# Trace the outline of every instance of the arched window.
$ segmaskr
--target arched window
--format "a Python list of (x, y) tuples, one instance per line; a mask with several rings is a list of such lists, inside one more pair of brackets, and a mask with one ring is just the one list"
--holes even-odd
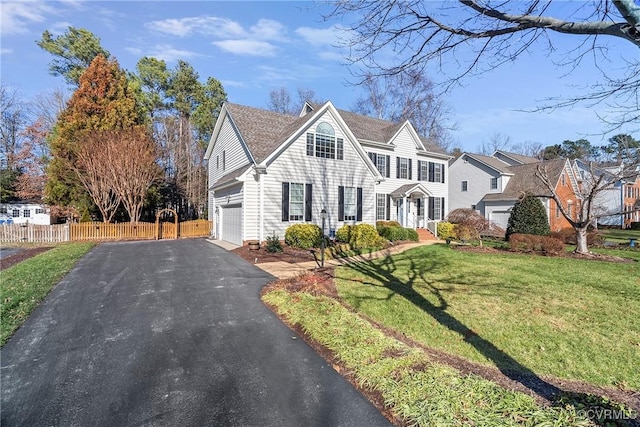
[(307, 147), (306, 152), (308, 156), (313, 156), (321, 158), (326, 158), (342, 160), (344, 157), (344, 147), (343, 138), (335, 138), (335, 131), (332, 125), (326, 122), (321, 122), (316, 126), (315, 133), (307, 133)]

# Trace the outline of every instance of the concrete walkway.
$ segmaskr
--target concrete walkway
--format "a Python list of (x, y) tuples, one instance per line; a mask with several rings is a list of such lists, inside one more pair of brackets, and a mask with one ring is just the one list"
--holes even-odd
[[(337, 266), (355, 262), (364, 262), (385, 257), (406, 251), (413, 248), (436, 243), (440, 243), (440, 241), (435, 241), (423, 241), (419, 242), (402, 244), (379, 251), (364, 255), (360, 255), (346, 258), (330, 259), (325, 259), (325, 267)], [(294, 277), (315, 270), (320, 266), (314, 261), (310, 261), (293, 264), (285, 262), (279, 262), (259, 263), (255, 265), (271, 275), (280, 279), (284, 279)]]

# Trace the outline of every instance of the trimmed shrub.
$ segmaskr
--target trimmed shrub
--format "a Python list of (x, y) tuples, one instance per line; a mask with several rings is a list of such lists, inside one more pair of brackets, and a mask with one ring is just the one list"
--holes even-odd
[(322, 232), (319, 226), (315, 224), (295, 224), (286, 229), (285, 234), (285, 243), (293, 248), (308, 249), (321, 246)]
[[(551, 232), (549, 236), (559, 240), (566, 244), (576, 245), (576, 231), (572, 228), (565, 228), (558, 231)], [(589, 246), (594, 245), (600, 245), (604, 243), (604, 240), (601, 234), (597, 231), (589, 231), (587, 234), (587, 243)]]
[[(349, 243), (351, 249), (356, 250), (383, 246), (384, 242), (375, 227), (374, 227), (369, 224), (360, 224), (356, 225), (345, 225), (336, 231), (336, 240), (345, 243)], [(387, 227), (390, 228), (398, 228), (396, 227)]]
[(456, 237), (454, 229), (454, 225), (450, 222), (442, 221), (437, 224), (437, 230), (438, 238), (444, 240), (451, 239), (455, 239)]
[(359, 224), (352, 227), (349, 243), (352, 249), (356, 250), (375, 247), (382, 246), (383, 242), (375, 227), (369, 224)]
[(458, 240), (467, 241), (477, 238), (479, 239), (479, 235), (477, 230), (471, 226), (466, 224), (455, 224), (453, 228), (453, 233)]
[(511, 250), (517, 252), (541, 252), (551, 254), (560, 254), (564, 249), (564, 243), (558, 239), (552, 237), (546, 236), (535, 235), (515, 233), (510, 236), (509, 242)]
[(396, 226), (379, 226), (377, 229), (379, 235), (383, 238), (388, 240), (392, 242), (402, 240), (406, 240), (407, 236), (406, 229)]
[(415, 241), (419, 241), (419, 237), (418, 233), (415, 229), (409, 228), (405, 228), (407, 236), (406, 240)]
[(344, 226), (337, 230), (336, 233), (335, 239), (339, 242), (345, 243), (349, 243), (350, 241), (352, 229), (353, 226), (349, 225), (344, 225)]
[(510, 235), (515, 234), (548, 235), (550, 231), (547, 213), (545, 208), (540, 199), (530, 194), (525, 194), (522, 198), (517, 201), (514, 206), (510, 217), (508, 223), (506, 234), (507, 240), (510, 240)]
[(401, 227), (400, 223), (396, 221), (377, 221), (376, 224), (376, 228), (379, 227), (383, 226), (392, 227)]

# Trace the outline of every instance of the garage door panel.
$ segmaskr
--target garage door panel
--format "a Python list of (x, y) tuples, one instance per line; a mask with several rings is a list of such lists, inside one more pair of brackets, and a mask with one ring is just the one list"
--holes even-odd
[(242, 209), (241, 205), (230, 205), (232, 206), (223, 207), (221, 239), (235, 244), (242, 245)]
[(511, 212), (509, 211), (493, 211), (490, 215), (490, 221), (494, 223), (496, 225), (506, 230)]

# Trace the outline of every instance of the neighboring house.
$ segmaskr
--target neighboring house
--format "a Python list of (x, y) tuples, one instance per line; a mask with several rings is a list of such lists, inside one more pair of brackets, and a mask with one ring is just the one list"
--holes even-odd
[(468, 153), (464, 153), (449, 167), (450, 181), (450, 210), (458, 208), (473, 208), (494, 224), (505, 229), (514, 204), (523, 194), (528, 192), (540, 197), (547, 211), (551, 230), (557, 230), (571, 226), (562, 215), (554, 200), (551, 199), (551, 193), (536, 175), (539, 166), (546, 168), (551, 181), (555, 186), (555, 191), (563, 201), (569, 214), (576, 218), (579, 200), (577, 196), (578, 184), (571, 163), (566, 158), (541, 162), (534, 158), (497, 150), (491, 157)]
[(45, 205), (33, 202), (25, 201), (16, 201), (18, 202), (0, 203), (0, 224), (21, 224), (26, 223), (42, 225), (49, 225), (54, 223), (55, 219), (51, 217), (49, 208)]
[(426, 227), (429, 221), (440, 221), (444, 216), (448, 196), (447, 179), (447, 163), (450, 157), (420, 138), (409, 122), (397, 124), (336, 109), (330, 101), (321, 105), (307, 103), (299, 117), (230, 103), (223, 105), (205, 155), (209, 166), (209, 218), (214, 220), (216, 238), (240, 244), (253, 240), (263, 241), (274, 233), (282, 239), (287, 228), (296, 223), (322, 224), (321, 211), (326, 210), (326, 234), (346, 224), (367, 223), (375, 225), (376, 220), (396, 220), (408, 227)]
[(594, 179), (603, 176), (604, 188), (595, 196), (592, 204), (597, 226), (608, 226), (624, 228), (630, 227), (631, 222), (640, 222), (640, 169), (638, 175), (624, 180), (619, 179), (620, 170), (621, 166), (599, 167), (593, 164), (579, 160), (574, 160), (573, 165), (580, 186), (591, 186)]

